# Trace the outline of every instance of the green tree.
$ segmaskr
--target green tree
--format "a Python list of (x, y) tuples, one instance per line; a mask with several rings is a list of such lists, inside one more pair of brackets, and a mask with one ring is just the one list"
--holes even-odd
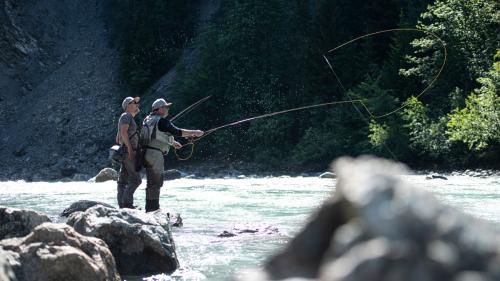
[(498, 49), (493, 66), (489, 73), (484, 77), (477, 79), (482, 86), (472, 92), (467, 98), (465, 107), (461, 109), (457, 108), (449, 115), (448, 129), (447, 133), (451, 141), (461, 141), (467, 144), (469, 149), (480, 150), (485, 148), (491, 145), (500, 143), (500, 51)]
[(406, 106), (402, 112), (402, 118), (406, 123), (404, 126), (409, 132), (410, 147), (421, 155), (427, 155), (438, 158), (448, 151), (449, 145), (448, 141), (445, 135), (446, 123), (446, 118), (438, 118), (435, 120), (429, 117), (430, 109), (415, 97), (411, 97), (406, 102)]
[[(441, 76), (439, 82), (432, 91), (422, 98), (436, 108), (432, 111), (436, 114), (443, 115), (451, 109), (449, 105), (450, 93), (454, 92), (457, 87), (462, 89), (464, 93), (468, 92), (476, 86), (475, 82), (476, 78), (484, 75), (488, 70), (491, 57), (500, 46), (500, 3), (495, 0), (438, 0), (421, 15), (421, 20), (417, 27), (423, 30), (434, 33), (447, 43), (448, 55), (447, 67)], [(436, 74), (438, 67), (444, 58), (444, 54), (439, 40), (429, 35), (411, 42), (415, 49), (414, 53), (407, 57), (412, 67), (400, 71), (407, 76), (415, 76), (421, 79), (423, 85), (427, 85)], [(465, 97), (461, 96), (462, 102)]]
[(111, 44), (122, 46), (122, 71), (124, 79), (132, 89), (141, 92), (150, 86), (153, 82), (164, 74), (174, 65), (194, 34), (194, 25), (197, 15), (194, 8), (195, 0), (106, 0), (105, 21), (112, 30)]

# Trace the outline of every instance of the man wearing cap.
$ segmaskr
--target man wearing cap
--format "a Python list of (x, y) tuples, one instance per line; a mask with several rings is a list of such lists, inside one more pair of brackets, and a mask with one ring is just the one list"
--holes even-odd
[(143, 124), (153, 129), (151, 134), (151, 138), (146, 150), (144, 158), (147, 178), (146, 197), (146, 212), (151, 212), (159, 209), (160, 188), (163, 186), (164, 160), (163, 156), (167, 154), (171, 145), (175, 148), (180, 148), (181, 144), (174, 140), (174, 136), (191, 137), (199, 137), (203, 135), (203, 131), (197, 130), (190, 130), (177, 128), (170, 120), (165, 118), (168, 114), (171, 103), (167, 103), (164, 99), (156, 99), (152, 105), (152, 112), (144, 119)]
[(117, 186), (117, 200), (120, 208), (134, 208), (133, 203), (133, 194), (142, 181), (140, 175), (135, 168), (135, 151), (138, 145), (138, 136), (137, 125), (134, 119), (135, 115), (139, 112), (139, 97), (128, 97), (123, 100), (122, 105), (124, 112), (120, 117), (118, 123), (118, 131), (115, 142), (126, 148), (126, 152), (125, 159), (122, 161)]

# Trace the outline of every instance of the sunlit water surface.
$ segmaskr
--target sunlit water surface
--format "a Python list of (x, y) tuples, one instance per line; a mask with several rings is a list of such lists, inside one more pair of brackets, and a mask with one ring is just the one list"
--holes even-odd
[[(320, 207), (321, 203), (334, 191), (336, 180), (310, 177), (275, 177), (270, 178), (218, 179), (183, 179), (166, 182), (162, 190), (161, 207), (181, 213), (184, 220), (184, 227), (173, 229), (179, 260), (182, 267), (171, 276), (156, 276), (164, 280), (225, 280), (243, 270), (257, 267), (265, 263), (265, 258), (287, 243), (294, 234), (298, 232), (310, 213)], [(116, 189), (116, 182), (96, 183), (77, 182), (63, 183), (50, 183), (0, 182), (0, 205), (21, 208), (31, 208), (45, 213), (59, 221), (58, 214), (73, 202), (84, 199), (100, 201), (115, 205)], [(449, 180), (425, 180), (424, 176), (403, 176), (403, 178), (417, 187), (431, 191), (442, 201), (475, 216), (500, 224), (500, 177), (480, 178), (473, 178), (465, 176), (448, 177)], [(277, 228), (279, 232), (268, 234), (243, 234), (230, 238), (220, 238), (216, 236), (225, 230), (231, 231), (233, 227), (242, 225), (261, 229), (266, 227)], [(135, 204), (143, 207), (145, 194), (144, 184), (136, 191)], [(127, 280), (140, 280), (140, 277), (126, 277)]]

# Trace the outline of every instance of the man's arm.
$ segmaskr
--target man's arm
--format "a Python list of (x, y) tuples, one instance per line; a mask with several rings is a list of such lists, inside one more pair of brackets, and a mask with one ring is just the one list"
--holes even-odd
[(203, 132), (199, 130), (193, 130), (183, 129), (177, 128), (175, 125), (174, 126), (170, 120), (162, 118), (159, 122), (158, 127), (159, 130), (163, 132), (167, 132), (175, 136), (190, 137), (199, 137), (203, 135)]
[(181, 129), (182, 133), (182, 137), (201, 137), (204, 133), (203, 131), (199, 130), (193, 130)]
[(127, 147), (128, 155), (129, 160), (132, 160), (133, 156), (133, 149), (129, 139), (128, 132), (129, 124), (122, 124), (120, 127), (120, 134), (121, 138), (126, 146)]

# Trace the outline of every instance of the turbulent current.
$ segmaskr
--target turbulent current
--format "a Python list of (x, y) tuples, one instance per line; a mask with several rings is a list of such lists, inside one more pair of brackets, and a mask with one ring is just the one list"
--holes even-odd
[[(241, 271), (257, 267), (265, 263), (265, 258), (284, 245), (305, 223), (309, 214), (321, 206), (322, 202), (331, 195), (335, 187), (335, 180), (310, 177), (276, 177), (268, 178), (208, 179), (183, 179), (166, 182), (162, 190), (161, 207), (181, 214), (184, 224), (183, 228), (174, 228), (173, 232), (181, 268), (171, 276), (162, 275), (146, 279), (155, 280), (225, 280)], [(46, 213), (55, 221), (63, 221), (57, 215), (73, 202), (79, 200), (96, 200), (115, 205), (116, 189), (116, 182), (96, 183), (77, 182), (61, 183), (52, 183), (0, 182), (0, 205), (11, 207), (33, 209)], [(425, 189), (435, 194), (442, 201), (476, 217), (491, 221), (500, 226), (500, 177), (476, 178), (465, 176), (451, 176), (446, 180), (438, 179), (426, 180), (424, 176), (403, 176), (403, 178), (417, 187)], [(135, 193), (135, 204), (143, 208), (145, 193), (145, 182)], [(232, 237), (218, 237), (224, 230), (238, 235)], [(126, 276), (125, 280), (141, 280), (141, 277)]]

